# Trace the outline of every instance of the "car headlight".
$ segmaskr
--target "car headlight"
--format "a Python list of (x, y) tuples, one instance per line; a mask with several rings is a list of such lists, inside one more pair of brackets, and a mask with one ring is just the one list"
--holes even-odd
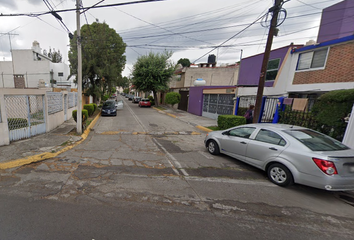
[(112, 112), (116, 112), (116, 109), (113, 109)]
[(102, 109), (102, 112), (106, 112), (106, 110)]

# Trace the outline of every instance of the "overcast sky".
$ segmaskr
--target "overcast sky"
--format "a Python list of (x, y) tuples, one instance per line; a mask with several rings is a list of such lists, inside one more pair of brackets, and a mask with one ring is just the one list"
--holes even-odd
[[(126, 50), (127, 62), (123, 75), (128, 76), (133, 65), (138, 57), (151, 51), (156, 52), (166, 49), (174, 52), (172, 59), (175, 63), (181, 58), (189, 58), (191, 62), (206, 62), (209, 54), (216, 54), (218, 64), (231, 64), (240, 60), (242, 49), (244, 57), (255, 55), (264, 51), (268, 33), (267, 22), (264, 18), (250, 25), (267, 12), (270, 7), (274, 4), (274, 0), (166, 0), (157, 2), (141, 3), (123, 6), (90, 9), (86, 13), (81, 15), (81, 25), (96, 21), (105, 22), (119, 34), (128, 46)], [(68, 63), (69, 40), (67, 31), (51, 14), (38, 17), (20, 16), (0, 16), (0, 61), (11, 61), (10, 40), (13, 49), (30, 49), (34, 40), (38, 41), (42, 49), (54, 48), (61, 51), (64, 61)], [(304, 44), (311, 39), (316, 40), (321, 17), (322, 9), (342, 1), (340, 0), (291, 0), (283, 4), (283, 8), (287, 13), (286, 18), (280, 26), (278, 37), (274, 37), (273, 49), (288, 45), (292, 42), (296, 44)], [(0, 0), (0, 13), (4, 15), (10, 14), (37, 13), (48, 11), (48, 7), (43, 0)], [(54, 10), (75, 9), (76, 0), (46, 0)], [(76, 15), (75, 11), (59, 13), (68, 29), (73, 33), (76, 29)], [(129, 2), (129, 0), (104, 0), (100, 5)], [(83, 6), (88, 7), (100, 2), (100, 0), (82, 0)], [(224, 42), (223, 47), (211, 50)], [(280, 17), (284, 19), (285, 13)]]

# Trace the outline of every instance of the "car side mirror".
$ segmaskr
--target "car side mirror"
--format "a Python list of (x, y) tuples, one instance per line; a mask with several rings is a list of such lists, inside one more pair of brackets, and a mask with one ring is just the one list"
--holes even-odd
[(223, 135), (229, 135), (229, 131), (226, 131), (221, 134)]

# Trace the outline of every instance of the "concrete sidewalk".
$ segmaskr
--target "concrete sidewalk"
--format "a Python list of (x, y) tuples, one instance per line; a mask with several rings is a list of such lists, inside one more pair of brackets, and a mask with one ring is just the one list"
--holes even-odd
[[(9, 145), (5, 146), (0, 146), (0, 169), (6, 169), (20, 166), (36, 162), (55, 157), (60, 154), (74, 147), (84, 141), (100, 116), (100, 114), (98, 114), (89, 127), (81, 136), (78, 136), (69, 134), (76, 126), (76, 122), (72, 119), (68, 120), (58, 127), (50, 132), (19, 141), (13, 142)], [(194, 115), (187, 112), (171, 108), (167, 106), (160, 106), (164, 109), (153, 108), (161, 114), (166, 114), (172, 117), (180, 120), (204, 131), (212, 131), (204, 127), (217, 126), (217, 121), (203, 117)]]
[(160, 107), (164, 109), (163, 110), (153, 107), (155, 109), (161, 113), (166, 114), (170, 116), (178, 119), (182, 121), (200, 129), (204, 131), (210, 132), (211, 130), (205, 127), (213, 126), (217, 126), (217, 120), (212, 119), (201, 116), (198, 116), (181, 110), (175, 109), (165, 105), (160, 105)]

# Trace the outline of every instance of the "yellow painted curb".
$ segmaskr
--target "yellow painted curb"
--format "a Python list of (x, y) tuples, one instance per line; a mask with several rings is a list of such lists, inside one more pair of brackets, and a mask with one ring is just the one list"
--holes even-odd
[(199, 125), (195, 127), (197, 128), (204, 131), (208, 132), (212, 132), (213, 130), (210, 129)]
[(167, 115), (173, 117), (173, 118), (177, 118), (177, 116), (173, 114), (167, 113), (166, 112)]
[(3, 163), (0, 163), (0, 169), (7, 169), (21, 166), (41, 161), (58, 156), (60, 154), (67, 151), (80, 144), (86, 139), (90, 131), (97, 121), (100, 116), (100, 114), (98, 114), (81, 136), (83, 138), (79, 141), (78, 141), (72, 145), (66, 147), (54, 153), (46, 152), (37, 155), (31, 156), (24, 158), (11, 161)]

